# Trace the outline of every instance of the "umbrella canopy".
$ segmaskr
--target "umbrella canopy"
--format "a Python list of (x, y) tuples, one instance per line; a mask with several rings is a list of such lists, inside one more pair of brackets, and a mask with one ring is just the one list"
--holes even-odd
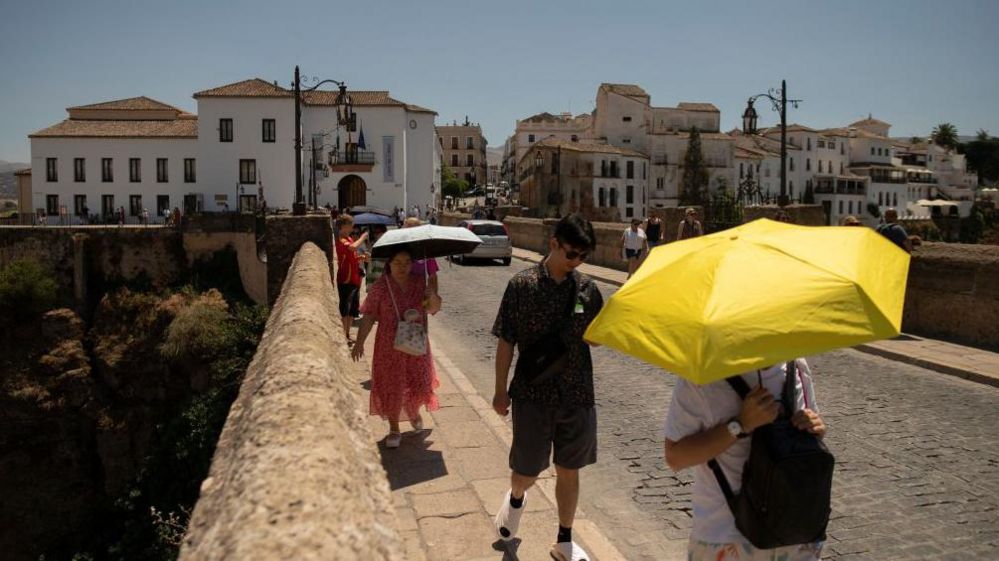
[(421, 226), (391, 230), (382, 235), (372, 248), (372, 258), (385, 258), (399, 245), (406, 246), (413, 258), (421, 259), (468, 253), (481, 243), (481, 239), (469, 230), (464, 228), (432, 225)]
[(350, 208), (349, 214), (354, 215), (365, 213), (369, 213), (378, 214), (386, 216), (393, 216), (392, 211), (382, 209), (370, 206), (355, 206)]
[(361, 213), (353, 216), (354, 224), (359, 226), (376, 225), (380, 224), (388, 226), (395, 224), (395, 220), (388, 216), (369, 212), (367, 213)]
[(637, 272), (608, 302), (586, 331), (585, 338), (670, 370), (694, 382), (703, 384), (798, 357), (899, 335), (910, 255), (871, 229), (843, 227), (804, 227), (763, 219), (732, 229), (655, 248)]

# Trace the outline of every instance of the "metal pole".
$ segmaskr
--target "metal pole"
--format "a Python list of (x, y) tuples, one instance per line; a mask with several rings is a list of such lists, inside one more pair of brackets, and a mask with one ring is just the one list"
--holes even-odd
[(295, 198), (293, 206), (293, 214), (298, 215), (305, 215), (305, 206), (303, 200), (302, 186), (303, 181), (301, 173), (302, 161), (301, 115), (300, 98), (301, 93), (300, 86), (300, 75), (299, 68), (296, 64), (294, 78), (295, 114), (295, 175), (296, 185)]
[(777, 204), (781, 207), (786, 206), (789, 202), (786, 189), (787, 182), (786, 181), (787, 136), (786, 127), (786, 81), (782, 79), (780, 108), (781, 128), (781, 159), (780, 182), (780, 198)]
[(558, 145), (557, 150), (557, 169), (556, 206), (556, 217), (561, 217), (561, 204), (562, 200), (561, 189), (561, 145)]

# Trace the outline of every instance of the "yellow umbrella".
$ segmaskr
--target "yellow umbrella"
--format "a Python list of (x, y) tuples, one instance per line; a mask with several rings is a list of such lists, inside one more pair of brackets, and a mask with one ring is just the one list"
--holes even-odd
[(732, 229), (655, 248), (634, 276), (612, 297), (586, 331), (585, 338), (639, 358), (702, 384), (795, 358), (899, 335), (910, 255), (868, 227), (804, 227), (763, 219)]

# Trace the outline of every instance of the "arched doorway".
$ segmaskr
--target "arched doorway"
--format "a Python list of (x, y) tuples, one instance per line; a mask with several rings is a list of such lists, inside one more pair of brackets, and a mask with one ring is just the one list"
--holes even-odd
[(356, 175), (347, 175), (340, 180), (338, 184), (338, 208), (342, 209), (352, 207), (366, 205), (366, 185), (363, 179)]

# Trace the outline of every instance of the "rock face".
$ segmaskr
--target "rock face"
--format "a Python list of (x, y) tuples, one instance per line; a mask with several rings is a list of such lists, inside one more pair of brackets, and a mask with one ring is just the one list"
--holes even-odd
[(160, 347), (173, 320), (194, 305), (220, 311), (225, 318), (226, 302), (218, 292), (164, 297), (121, 290), (103, 298), (88, 332), (83, 321), (70, 309), (55, 310), (0, 341), (0, 490), (0, 559), (36, 561), (42, 553), (60, 560), (90, 545), (105, 527), (105, 518), (115, 500), (127, 492), (141, 469), (159, 425), (176, 412), (178, 404), (207, 385), (204, 365), (172, 363), (162, 358)]

